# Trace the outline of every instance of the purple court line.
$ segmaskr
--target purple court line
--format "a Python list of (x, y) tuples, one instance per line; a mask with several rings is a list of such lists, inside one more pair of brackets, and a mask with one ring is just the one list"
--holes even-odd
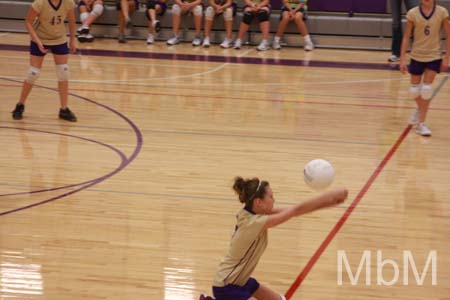
[[(98, 144), (105, 147), (110, 149), (118, 154), (121, 159), (121, 166), (127, 161), (125, 154), (116, 148), (110, 145), (91, 139), (73, 135), (42, 130), (13, 127), (3, 126), (0, 125), (0, 129), (11, 129), (25, 131), (29, 131), (56, 135), (69, 137), (74, 138), (93, 143)], [(65, 185), (60, 187), (31, 191), (14, 193), (4, 194), (0, 194), (0, 197), (10, 196), (14, 196), (26, 194), (33, 194), (43, 192), (52, 191), (69, 188), (79, 186), (93, 182), (101, 179), (107, 175), (105, 175), (100, 177), (89, 180), (79, 183), (69, 185)]]
[[(343, 106), (367, 107), (378, 108), (407, 109), (412, 109), (416, 107), (413, 105), (409, 106), (405, 106), (377, 104), (367, 104), (349, 103), (331, 102), (315, 101), (293, 100), (287, 100), (265, 99), (245, 97), (232, 97), (222, 96), (202, 95), (198, 95), (184, 94), (184, 95), (164, 93), (158, 93), (138, 91), (131, 91), (109, 90), (94, 89), (78, 88), (71, 88), (71, 90), (79, 91), (92, 92), (112, 93), (123, 94), (136, 94), (157, 96), (161, 96), (178, 97), (180, 96), (188, 98), (199, 98), (202, 100), (216, 99), (236, 101), (270, 102), (281, 103), (295, 103), (302, 104)], [(450, 111), (450, 108), (430, 107), (430, 110), (439, 111)], [(17, 87), (19, 86), (12, 85), (0, 84), (0, 86), (7, 87)], [(311, 94), (309, 95), (305, 94), (305, 96), (322, 96)], [(368, 98), (369, 99), (377, 99), (376, 97)], [(328, 95), (325, 97), (332, 97), (332, 95)], [(384, 98), (388, 100), (393, 100), (390, 98)], [(365, 98), (363, 97), (357, 97), (360, 98)]]
[[(315, 61), (287, 59), (262, 58), (207, 55), (179, 54), (144, 52), (109, 50), (93, 49), (78, 49), (77, 54), (96, 56), (135, 58), (140, 58), (164, 60), (178, 60), (185, 61), (210, 62), (244, 64), (270, 65), (287, 66), (294, 66), (332, 68), (355, 69), (386, 70), (399, 70), (399, 66), (395, 64), (381, 63), (344, 62), (326, 61)], [(29, 45), (22, 45), (0, 44), (0, 50), (11, 51), (20, 51), (29, 52)]]
[[(134, 132), (137, 140), (135, 149), (128, 159), (123, 153), (119, 151), (121, 158), (123, 157), (121, 164), (112, 172), (94, 180), (79, 188), (69, 192), (50, 198), (46, 200), (0, 213), (0, 217), (1, 216), (24, 210), (50, 202), (52, 202), (88, 188), (97, 184), (118, 173), (125, 168), (132, 162), (133, 162), (140, 152), (142, 148), (143, 143), (143, 139), (142, 134), (139, 128), (127, 117), (118, 111), (114, 109), (103, 104), (97, 102), (93, 100), (71, 93), (68, 94), (72, 96), (83, 100), (104, 108), (109, 111), (118, 116), (131, 126)], [(41, 88), (53, 91), (57, 91), (56, 89), (47, 87), (40, 85), (34, 85)], [(12, 82), (16, 82), (19, 83), (20, 81), (4, 78), (0, 78), (0, 79)], [(112, 145), (110, 149), (113, 149)]]

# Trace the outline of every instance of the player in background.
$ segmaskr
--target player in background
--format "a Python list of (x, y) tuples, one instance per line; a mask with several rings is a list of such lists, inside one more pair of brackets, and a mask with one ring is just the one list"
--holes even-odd
[(304, 41), (304, 49), (308, 51), (312, 51), (314, 49), (314, 45), (308, 32), (308, 30), (304, 20), (307, 12), (307, 0), (283, 0), (282, 12), (280, 16), (280, 22), (276, 33), (273, 41), (272, 48), (277, 50), (281, 49), (280, 41), (283, 34), (289, 22), (294, 21), (300, 33), (303, 37)]
[(226, 31), (226, 37), (220, 45), (223, 48), (228, 48), (232, 46), (232, 29), (233, 17), (236, 11), (236, 4), (231, 0), (209, 0), (209, 5), (206, 9), (205, 14), (205, 32), (202, 47), (210, 47), (210, 34), (212, 27), (214, 19), (217, 16), (223, 15), (224, 23)]
[(172, 9), (173, 35), (167, 42), (168, 45), (175, 45), (181, 42), (179, 29), (181, 20), (181, 15), (189, 13), (193, 14), (194, 19), (195, 31), (195, 35), (194, 39), (192, 43), (193, 46), (201, 46), (201, 29), (203, 10), (202, 4), (202, 0), (175, 0), (175, 4), (173, 4)]
[(147, 44), (152, 44), (154, 43), (154, 39), (155, 31), (156, 33), (160, 31), (160, 22), (161, 21), (157, 20), (156, 16), (163, 16), (165, 13), (167, 9), (166, 0), (148, 0), (147, 5), (146, 16), (148, 20), (148, 26), (149, 32), (147, 40)]
[(119, 29), (118, 42), (121, 43), (126, 43), (127, 41), (125, 33), (125, 27), (129, 28), (133, 28), (133, 24), (130, 18), (130, 14), (139, 8), (139, 0), (116, 0), (116, 8), (118, 12), (118, 21)]
[[(437, 73), (444, 72), (448, 70), (449, 57), (450, 53), (450, 30), (448, 20), (449, 14), (447, 9), (441, 6), (436, 4), (434, 0), (421, 0), (420, 5), (407, 12), (407, 23), (404, 37), (402, 42), (400, 62), (400, 69), (403, 74), (407, 72), (406, 58), (406, 54), (411, 34), (414, 38), (410, 55), (411, 59), (409, 67), (409, 72), (411, 76), (411, 80), (410, 93), (415, 100), (418, 108), (412, 113), (409, 119), (409, 124), (416, 126), (416, 133), (423, 136), (431, 136), (432, 132), (425, 123), (430, 104), (433, 94), (432, 85)], [(441, 41), (441, 29), (444, 30), (446, 38), (446, 53), (442, 56)]]
[(243, 18), (241, 22), (237, 38), (235, 41), (234, 46), (235, 49), (240, 49), (242, 45), (242, 40), (245, 34), (248, 30), (255, 16), (259, 22), (261, 31), (263, 36), (263, 39), (257, 47), (257, 51), (262, 51), (269, 50), (269, 22), (271, 10), (269, 0), (245, 0), (244, 13)]
[(90, 29), (91, 25), (98, 17), (102, 15), (104, 8), (102, 0), (82, 0), (78, 2), (78, 7), (80, 15), (80, 20), (82, 24), (80, 28), (77, 31), (78, 37), (78, 41), (82, 43), (87, 42), (91, 42), (94, 40), (94, 36), (90, 33)]

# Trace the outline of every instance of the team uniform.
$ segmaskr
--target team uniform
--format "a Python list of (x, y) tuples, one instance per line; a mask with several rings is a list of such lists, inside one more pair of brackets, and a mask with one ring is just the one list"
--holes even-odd
[(414, 25), (414, 29), (413, 33), (414, 37), (414, 41), (412, 46), (412, 50), (410, 54), (411, 58), (411, 62), (409, 66), (409, 72), (414, 75), (422, 75), (426, 69), (429, 69), (439, 73), (442, 61), (441, 37), (440, 33), (443, 20), (448, 19), (449, 14), (447, 9), (436, 4), (430, 16), (425, 16), (420, 6), (411, 9), (407, 14), (407, 20), (411, 21)]
[[(69, 53), (69, 49), (67, 44), (66, 29), (64, 22), (69, 11), (74, 9), (75, 5), (74, 0), (61, 0), (58, 6), (54, 6), (50, 0), (36, 0), (32, 3), (32, 7), (39, 15), (33, 25), (37, 35), (43, 44), (45, 48), (50, 50), (54, 54), (61, 55), (65, 55)], [(35, 41), (31, 41), (30, 46), (30, 54), (37, 56), (45, 56), (45, 54), (40, 51)]]
[(256, 214), (247, 208), (242, 208), (237, 215), (237, 222), (235, 231), (230, 243), (230, 247), (228, 253), (220, 264), (213, 283), (213, 292), (216, 300), (248, 300), (252, 295), (259, 288), (259, 284), (251, 275), (268, 244), (268, 234), (267, 229), (263, 230), (269, 216)]
[[(12, 113), (13, 120), (18, 120), (22, 119), (26, 100), (34, 84), (39, 77), (41, 72), (41, 66), (46, 54), (39, 49), (38, 42), (42, 43), (43, 48), (47, 49), (54, 54), (56, 65), (56, 74), (59, 83), (62, 83), (58, 87), (60, 94), (61, 107), (59, 111), (59, 118), (73, 122), (78, 121), (75, 115), (67, 106), (67, 93), (69, 73), (69, 67), (67, 63), (67, 55), (70, 53), (67, 41), (66, 30), (64, 22), (70, 12), (71, 17), (72, 17), (75, 4), (73, 0), (60, 0), (57, 5), (53, 4), (50, 0), (35, 0), (31, 5), (31, 9), (27, 15), (26, 22), (31, 25), (37, 36), (38, 40), (31, 39), (29, 48), (31, 57), (30, 67), (23, 84), (19, 101)], [(74, 18), (70, 18), (69, 22), (72, 29), (75, 25)], [(29, 19), (35, 16), (34, 20)]]

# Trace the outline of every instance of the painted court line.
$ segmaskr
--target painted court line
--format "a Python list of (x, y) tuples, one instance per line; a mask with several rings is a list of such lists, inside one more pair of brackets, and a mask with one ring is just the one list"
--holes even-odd
[[(370, 188), (375, 180), (392, 157), (411, 130), (413, 125), (408, 125), (405, 129), (380, 163), (374, 171), (361, 190), (333, 228), (331, 230), (300, 273), (287, 291), (285, 296), (289, 300), (300, 286), (315, 264), (342, 227), (361, 200)], [(438, 85), (433, 94), (433, 98), (437, 95), (442, 88), (449, 79), (449, 77), (445, 76)]]
[(309, 273), (315, 264), (339, 231), (347, 220), (353, 211), (370, 188), (378, 176), (395, 153), (412, 128), (410, 124), (403, 132), (377, 167), (361, 190), (330, 232), (319, 247), (315, 252), (301, 272), (286, 293), (285, 297), (289, 300)]

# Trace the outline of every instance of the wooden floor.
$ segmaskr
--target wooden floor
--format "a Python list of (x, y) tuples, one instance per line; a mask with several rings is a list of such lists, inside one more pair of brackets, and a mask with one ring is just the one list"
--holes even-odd
[[(102, 55), (71, 55), (70, 107), (79, 117), (78, 123), (70, 124), (57, 119), (58, 101), (52, 57), (46, 59), (38, 85), (31, 93), (23, 121), (12, 121), (10, 112), (19, 98), (21, 82), (28, 69), (28, 52), (5, 50), (4, 45), (28, 45), (27, 35), (0, 33), (0, 181), (0, 299), (26, 299), (191, 300), (210, 290), (216, 267), (227, 250), (239, 204), (231, 189), (233, 176), (258, 176), (270, 182), (280, 206), (296, 203), (315, 194), (303, 184), (302, 170), (305, 163), (314, 158), (329, 159), (337, 172), (334, 186), (347, 186), (351, 196), (345, 205), (298, 218), (270, 231), (270, 244), (253, 276), (284, 294), (293, 285), (293, 299), (316, 300), (409, 299), (450, 300), (450, 174), (449, 85), (447, 76), (439, 75), (434, 84), (436, 93), (427, 122), (434, 133), (431, 138), (418, 137), (406, 124), (414, 105), (408, 96), (408, 78), (395, 71), (376, 67), (385, 63), (388, 53), (380, 52), (317, 50), (311, 53), (295, 48), (259, 53), (253, 48), (221, 50), (216, 46), (206, 50), (186, 44), (168, 48), (162, 41), (150, 47), (138, 40), (120, 46), (113, 40), (100, 40), (83, 48), (118, 50)], [(364, 270), (356, 286), (352, 285), (345, 271), (343, 286), (337, 284), (338, 250), (345, 250), (354, 274), (364, 251), (371, 251), (371, 284), (366, 286)], [(420, 275), (431, 250), (437, 253), (437, 286), (431, 283), (431, 266), (422, 286), (418, 286), (410, 269), (408, 286), (403, 285), (403, 250), (412, 251)], [(395, 260), (400, 268), (399, 281), (392, 286), (378, 286), (376, 252), (382, 251), (383, 259)], [(178, 54), (171, 59), (131, 58), (132, 52)], [(202, 61), (203, 55), (246, 58), (240, 63)], [(304, 67), (275, 65), (281, 59), (303, 60)], [(393, 276), (392, 267), (385, 265), (383, 275), (388, 282)], [(294, 282), (302, 270), (306, 276), (298, 289)], [(343, 225), (339, 231), (327, 236), (336, 224)], [(314, 255), (321, 244), (326, 246), (321, 256)], [(191, 54), (192, 61), (182, 59), (181, 54)], [(324, 62), (320, 67), (313, 67), (313, 62)], [(356, 198), (354, 210), (347, 210)]]

